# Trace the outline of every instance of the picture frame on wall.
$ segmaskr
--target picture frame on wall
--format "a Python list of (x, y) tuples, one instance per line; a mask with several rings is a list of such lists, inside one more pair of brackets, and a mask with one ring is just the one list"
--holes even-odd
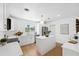
[(60, 34), (69, 34), (69, 24), (60, 24)]

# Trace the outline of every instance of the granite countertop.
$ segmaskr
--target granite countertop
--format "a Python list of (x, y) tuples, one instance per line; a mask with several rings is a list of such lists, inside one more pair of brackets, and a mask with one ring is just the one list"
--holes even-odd
[(19, 44), (20, 40), (19, 42), (18, 38), (11, 38), (7, 40), (7, 43), (16, 42), (16, 40)]
[[(19, 44), (20, 40), (19, 42), (18, 37), (14, 36), (10, 37), (8, 37), (7, 43), (18, 42)], [(4, 37), (0, 37), (0, 39), (2, 38)], [(0, 44), (1, 44), (1, 43), (0, 42)]]

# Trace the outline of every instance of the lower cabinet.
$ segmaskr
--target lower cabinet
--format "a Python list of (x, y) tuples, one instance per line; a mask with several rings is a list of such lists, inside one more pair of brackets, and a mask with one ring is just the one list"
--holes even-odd
[(64, 48), (63, 49), (63, 56), (79, 56), (79, 52), (74, 51), (70, 49)]
[(65, 56), (79, 56), (79, 43), (75, 44), (70, 43), (66, 42), (68, 43), (64, 43), (62, 47), (62, 55)]
[(34, 35), (23, 35), (25, 36), (21, 36), (17, 39), (19, 39), (20, 43), (21, 46), (29, 44), (34, 43), (35, 39), (34, 41)]

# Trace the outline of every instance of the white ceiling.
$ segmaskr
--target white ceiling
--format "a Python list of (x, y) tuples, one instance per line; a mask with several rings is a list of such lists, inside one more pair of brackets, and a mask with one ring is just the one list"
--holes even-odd
[[(26, 19), (33, 20), (37, 20), (37, 21), (41, 19), (41, 15), (43, 15), (43, 20), (48, 20), (48, 18), (51, 18), (49, 20), (53, 20), (62, 18), (73, 17), (78, 17), (79, 15), (79, 4), (77, 3), (14, 3), (12, 4), (11, 2), (10, 4), (6, 4), (6, 16), (8, 17), (10, 14), (16, 16), (16, 17), (20, 17)], [(24, 8), (27, 8), (31, 11), (28, 12), (24, 10)]]

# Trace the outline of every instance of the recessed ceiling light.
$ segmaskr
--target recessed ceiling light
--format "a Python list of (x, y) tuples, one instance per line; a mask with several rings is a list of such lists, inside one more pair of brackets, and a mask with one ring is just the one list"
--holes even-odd
[(59, 14), (57, 14), (57, 17), (62, 16)]

